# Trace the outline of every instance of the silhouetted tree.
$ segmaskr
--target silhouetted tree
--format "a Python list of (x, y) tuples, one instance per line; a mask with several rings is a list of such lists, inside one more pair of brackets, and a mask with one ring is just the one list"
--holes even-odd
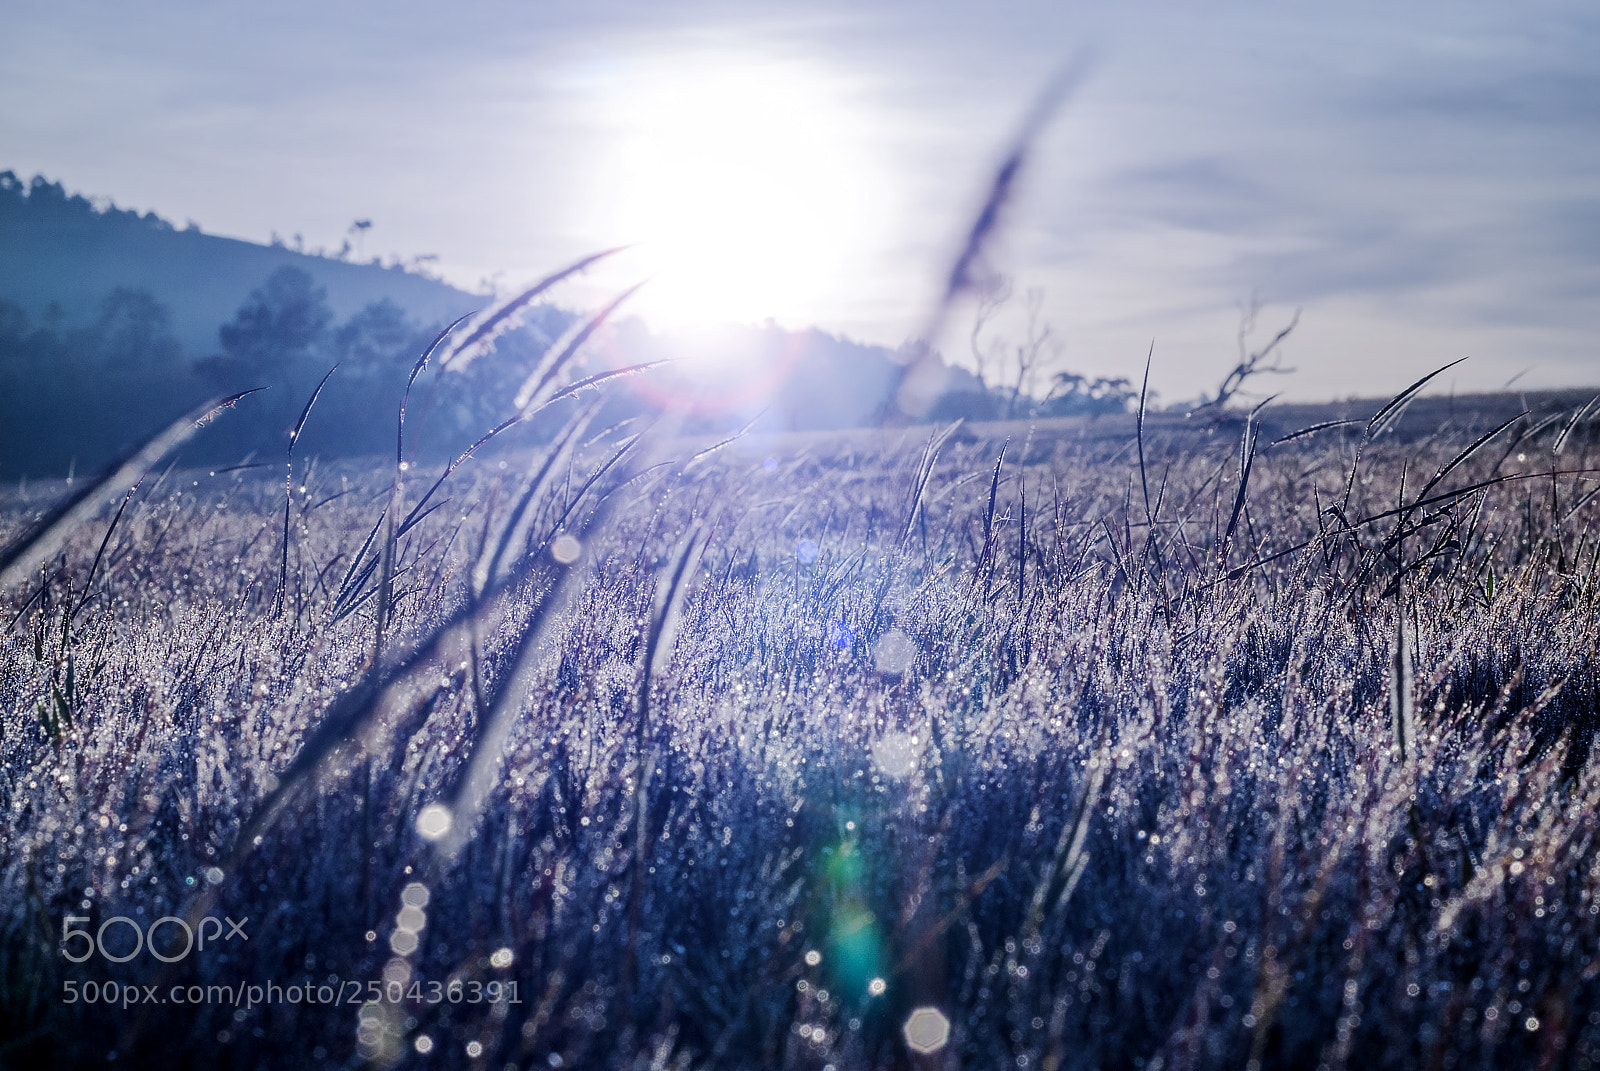
[(1035, 399), (1041, 374), (1060, 357), (1062, 347), (1051, 325), (1043, 319), (1044, 290), (1032, 287), (1024, 293), (1025, 332), (1020, 343), (984, 338), (985, 332), (1002, 313), (1014, 296), (1014, 282), (1005, 275), (995, 274), (977, 289), (978, 301), (969, 338), (969, 348), (982, 395), (993, 394), (997, 411), (988, 416), (991, 406), (979, 396), (948, 400), (939, 412), (975, 419), (1014, 418), (1024, 416), (1037, 405)]
[(1011, 298), (1012, 283), (1009, 277), (997, 274), (988, 278), (977, 292), (977, 305), (969, 338), (969, 346), (974, 365), (974, 371), (982, 391), (986, 392), (998, 386), (993, 380), (993, 372), (1002, 360), (1000, 344), (982, 338), (985, 329)]
[(308, 448), (345, 453), (381, 453), (393, 449), (394, 416), (410, 367), (433, 334), (409, 320), (400, 306), (387, 299), (367, 305), (332, 332), (330, 363), (337, 362), (339, 371), (317, 404), (324, 418), (308, 432)]
[(1054, 337), (1053, 327), (1041, 318), (1045, 296), (1043, 289), (1030, 288), (1025, 297), (1026, 321), (1024, 339), (1014, 347), (1016, 374), (1006, 412), (1008, 418), (1021, 415), (1022, 400), (1025, 396), (1032, 397), (1037, 384), (1037, 378), (1045, 366), (1057, 360), (1061, 352), (1061, 343)]
[(119, 286), (103, 301), (98, 319), (83, 337), (83, 353), (87, 360), (116, 375), (145, 377), (156, 376), (167, 378), (174, 374), (181, 347), (173, 334), (170, 311), (147, 290)]
[[(356, 254), (358, 261), (364, 253), (364, 240), (365, 234), (373, 225), (371, 219), (359, 219), (354, 221), (347, 230), (347, 235), (354, 236), (357, 250)], [(345, 251), (348, 251), (350, 244), (348, 239), (345, 244)]]
[(1237, 334), (1238, 362), (1226, 375), (1213, 394), (1202, 396), (1201, 401), (1189, 411), (1188, 416), (1219, 414), (1237, 397), (1259, 397), (1244, 390), (1246, 383), (1259, 376), (1292, 374), (1295, 369), (1283, 366), (1278, 348), (1296, 328), (1302, 311), (1297, 308), (1289, 321), (1262, 348), (1250, 350), (1249, 340), (1255, 329), (1262, 306), (1258, 296), (1252, 295), (1250, 302), (1241, 308), (1240, 323)]
[(1075, 373), (1063, 372), (1056, 374), (1051, 392), (1038, 408), (1039, 416), (1097, 415), (1128, 412), (1139, 394), (1126, 377), (1099, 377), (1091, 379)]
[(403, 310), (391, 300), (386, 298), (366, 305), (333, 333), (333, 351), (347, 378), (370, 378), (386, 376), (404, 376), (406, 368), (415, 357), (410, 351), (416, 347), (418, 328), (408, 320)]
[(326, 330), (333, 316), (325, 304), (326, 289), (315, 284), (308, 272), (287, 265), (274, 272), (261, 287), (251, 293), (232, 321), (218, 329), (223, 353), (206, 358), (196, 365), (197, 372), (220, 389), (237, 389), (290, 379)]
[(89, 325), (68, 329), (57, 306), (34, 324), (20, 306), (0, 300), (0, 472), (62, 473), (75, 463), (79, 469), (96, 468), (116, 453), (196, 400), (198, 389), (181, 360), (181, 348), (171, 331), (169, 310), (145, 290), (118, 287), (102, 301), (97, 317)]

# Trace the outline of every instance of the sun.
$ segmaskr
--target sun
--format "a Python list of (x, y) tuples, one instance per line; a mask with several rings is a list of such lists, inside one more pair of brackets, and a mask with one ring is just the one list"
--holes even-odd
[(630, 259), (650, 281), (631, 307), (654, 326), (664, 328), (776, 320), (796, 325), (814, 322), (821, 306), (845, 298), (851, 271), (881, 239), (888, 216), (887, 181), (869, 114), (854, 103), (849, 80), (800, 60), (709, 52), (633, 63), (609, 81), (603, 94), (610, 148), (590, 192), (593, 217), (606, 238), (635, 247)]

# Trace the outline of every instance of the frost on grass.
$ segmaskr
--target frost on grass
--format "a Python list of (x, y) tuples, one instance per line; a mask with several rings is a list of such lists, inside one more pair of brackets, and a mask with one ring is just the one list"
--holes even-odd
[[(1215, 434), (1146, 442), (1144, 474), (1125, 444), (1037, 434), (993, 473), (999, 442), (951, 439), (913, 502), (921, 433), (858, 436), (775, 463), (724, 451), (688, 467), (666, 442), (577, 495), (608, 457), (593, 447), (526, 505), (500, 589), (477, 566), (542, 455), (455, 474), (447, 502), (397, 541), (389, 589), (365, 540), (388, 493), (384, 475), (320, 466), (297, 492), (280, 609), (282, 485), (239, 473), (171, 479), (127, 516), (88, 595), (78, 589), (103, 529), (84, 529), (42, 579), (3, 595), (0, 765), (0, 1036), (59, 1060), (218, 1065), (340, 1066), (476, 1058), (493, 1067), (867, 1068), (908, 1066), (914, 1052), (972, 1067), (1487, 1067), (1600, 1061), (1598, 790), (1589, 748), (1600, 704), (1595, 520), (1588, 475), (1520, 480), (1444, 495), (1508, 473), (1592, 468), (1592, 445), (1580, 431), (1555, 464), (1546, 436), (1519, 444), (1520, 463), (1481, 450), (1415, 503), (1422, 485), (1472, 439), (1367, 443), (1339, 430), (1259, 452), (1241, 496), (1238, 438)], [(248, 920), (248, 943), (212, 944), (177, 966), (64, 959), (63, 918), (153, 920), (196, 913)], [(62, 1003), (64, 982), (163, 985), (361, 984), (358, 1001), (108, 1009)], [(297, 782), (294, 763), (351, 693), (379, 679), (369, 712)], [(492, 746), (488, 797), (463, 806), (469, 760)], [(374, 609), (391, 599), (375, 662)], [(682, 555), (688, 532), (705, 533), (703, 553)]]

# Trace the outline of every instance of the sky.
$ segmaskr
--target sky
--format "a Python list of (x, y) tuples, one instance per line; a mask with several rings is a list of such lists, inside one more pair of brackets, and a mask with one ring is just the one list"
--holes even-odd
[[(125, 4), (11, 0), (0, 11), (0, 165), (216, 233), (265, 242), (273, 234), (336, 250), (357, 218), (374, 222), (361, 241), (365, 255), (436, 256), (435, 268), (460, 286), (508, 289), (601, 247), (632, 247), (562, 295), (571, 304), (597, 304), (634, 281), (649, 280), (629, 307), (659, 328), (772, 319), (895, 347), (917, 334), (1001, 157), (1038, 93), (1066, 67), (1084, 73), (1035, 144), (985, 266), (1010, 280), (1012, 296), (978, 337), (992, 376), (1010, 375), (1004, 356), (1028, 336), (1029, 295), (1053, 369), (1137, 378), (1153, 345), (1151, 384), (1170, 402), (1214, 387), (1236, 359), (1245, 309), (1260, 306), (1248, 343), (1258, 345), (1301, 310), (1282, 355), (1294, 371), (1262, 385), (1296, 399), (1383, 395), (1460, 356), (1441, 390), (1600, 385), (1600, 8), (1585, 3), (1196, 3), (926, 0), (471, 3), (331, 2)], [(972, 364), (971, 308), (951, 320), (938, 346), (952, 360)]]

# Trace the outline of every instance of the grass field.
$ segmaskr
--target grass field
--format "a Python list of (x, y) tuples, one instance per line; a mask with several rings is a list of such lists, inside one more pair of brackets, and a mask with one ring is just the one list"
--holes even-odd
[[(1446, 419), (1350, 402), (1347, 423), (1278, 442), (1316, 418), (1283, 410), (1211, 423), (1125, 419), (745, 438), (722, 446), (648, 429), (586, 430), (469, 463), (449, 477), (410, 530), (398, 530), (438, 472), (412, 470), (395, 496), (392, 464), (295, 460), (287, 513), (282, 469), (153, 475), (105, 539), (115, 504), (70, 531), (58, 553), (1, 594), (0, 1062), (216, 1067), (373, 1065), (574, 1068), (1366, 1068), (1587, 1067), (1600, 1059), (1600, 799), (1589, 742), (1600, 717), (1600, 513), (1593, 428), (1576, 404), (1455, 404)], [(0, 539), (15, 537), (62, 487), (7, 488)], [(208, 942), (182, 954), (185, 925)]]

